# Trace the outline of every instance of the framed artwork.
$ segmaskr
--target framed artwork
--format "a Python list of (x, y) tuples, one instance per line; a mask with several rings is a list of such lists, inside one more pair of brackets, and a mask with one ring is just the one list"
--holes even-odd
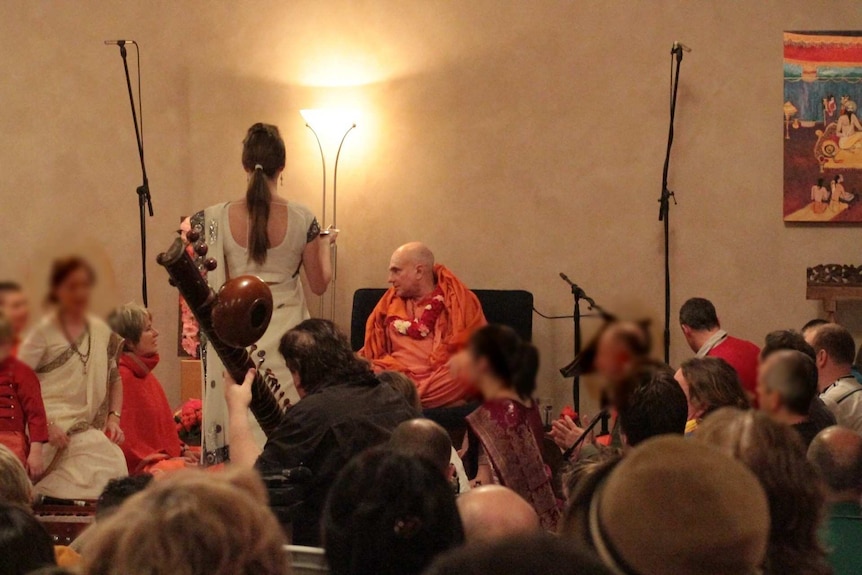
[(862, 222), (862, 123), (859, 118), (858, 106), (862, 101), (862, 31), (827, 32), (823, 31), (784, 32), (784, 101), (783, 105), (784, 173), (783, 216), (786, 222), (810, 222), (833, 223)]

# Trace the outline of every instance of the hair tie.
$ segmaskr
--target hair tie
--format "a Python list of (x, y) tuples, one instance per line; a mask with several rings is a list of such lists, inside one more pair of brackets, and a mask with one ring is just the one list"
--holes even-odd
[(263, 171), (263, 166), (260, 164), (256, 164), (254, 169)]

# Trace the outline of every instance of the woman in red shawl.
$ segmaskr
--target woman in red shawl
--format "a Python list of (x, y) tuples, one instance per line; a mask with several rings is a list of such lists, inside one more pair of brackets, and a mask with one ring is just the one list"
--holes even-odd
[(127, 304), (113, 311), (108, 320), (112, 329), (124, 339), (124, 352), (119, 359), (119, 371), (123, 382), (124, 398), (121, 415), (122, 427), (125, 433), (125, 442), (121, 445), (131, 475), (145, 471), (148, 465), (160, 460), (180, 457), (182, 449), (173, 415), (161, 384), (152, 372), (159, 362), (158, 347), (158, 333), (152, 324), (150, 313), (144, 308), (135, 304)]
[(535, 390), (538, 367), (538, 352), (534, 346), (521, 340), (513, 329), (497, 325), (489, 325), (477, 331), (471, 338), (461, 364), (484, 397), (484, 403), (466, 418), (473, 434), (471, 449), (479, 448), (479, 464), (476, 481), (483, 484), (496, 483), (514, 490), (533, 506), (545, 530), (554, 532), (561, 514), (553, 491), (550, 472), (543, 460), (541, 448), (543, 436), (543, 427), (537, 405), (532, 396)]

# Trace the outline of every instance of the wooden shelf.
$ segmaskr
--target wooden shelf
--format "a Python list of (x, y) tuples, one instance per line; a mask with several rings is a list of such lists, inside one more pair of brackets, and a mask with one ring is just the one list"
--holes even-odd
[(827, 319), (831, 322), (835, 322), (837, 313), (837, 305), (839, 301), (862, 301), (862, 285), (837, 285), (809, 284), (807, 287), (806, 299), (811, 300), (822, 300), (827, 315)]

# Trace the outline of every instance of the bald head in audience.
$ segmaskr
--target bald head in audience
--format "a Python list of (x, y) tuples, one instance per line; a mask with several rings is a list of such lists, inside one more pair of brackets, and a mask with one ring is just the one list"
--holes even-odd
[(414, 419), (400, 423), (392, 433), (389, 443), (389, 447), (391, 451), (404, 455), (423, 458), (429, 461), (447, 477), (450, 475), (450, 464), (452, 445), (448, 432), (440, 425), (430, 419)]
[(509, 537), (524, 535), (534, 535), (540, 531), (539, 519), (533, 507), (525, 500), (512, 490), (498, 485), (489, 485), (476, 488), (460, 496), (456, 501), (468, 543), (482, 542), (486, 543), (500, 540)]
[(636, 362), (648, 355), (650, 346), (649, 337), (644, 327), (635, 322), (621, 321), (610, 324), (602, 333), (597, 343), (595, 362), (595, 369), (610, 383), (616, 383), (622, 380)]
[(831, 502), (849, 501), (858, 503), (862, 497), (862, 435), (850, 429), (838, 426), (833, 426), (821, 431), (813, 440), (808, 450), (808, 458), (817, 471), (826, 490), (827, 499)]
[(407, 299), (414, 299), (423, 297), (434, 290), (436, 283), (434, 273), (435, 259), (431, 250), (424, 244), (420, 242), (410, 242), (396, 249), (391, 258), (389, 268), (389, 277), (388, 281), (395, 289), (398, 296)]

